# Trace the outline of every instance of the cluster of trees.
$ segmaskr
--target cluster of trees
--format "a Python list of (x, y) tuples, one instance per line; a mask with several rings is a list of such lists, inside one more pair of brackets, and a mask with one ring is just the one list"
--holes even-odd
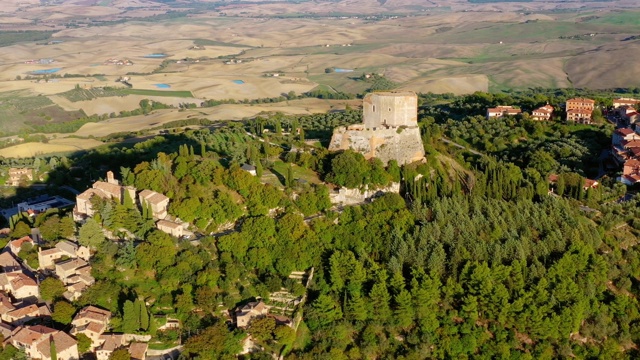
[[(209, 234), (230, 223), (225, 233), (202, 237), (197, 247), (154, 229), (147, 208), (138, 209), (126, 195), (122, 205), (96, 199), (97, 216), (79, 229), (80, 242), (97, 250), (92, 264), (96, 281), (72, 307), (94, 304), (114, 312), (114, 328), (155, 334), (156, 322), (150, 314), (171, 314), (183, 321), (184, 358), (231, 358), (239, 351), (244, 332), (226, 326), (220, 316), (219, 305), (229, 308), (285, 288), (299, 296), (306, 288), (288, 277), (291, 272), (315, 268), (299, 332), (276, 325), (271, 317), (252, 322), (247, 330), (267, 353), (284, 354), (286, 359), (437, 358), (636, 358), (640, 331), (640, 309), (636, 284), (640, 274), (640, 261), (635, 246), (640, 225), (639, 201), (600, 203), (607, 192), (583, 191), (584, 176), (590, 172), (586, 157), (594, 155), (598, 145), (609, 141), (608, 128), (589, 129), (506, 119), (488, 123), (470, 117), (479, 102), (504, 102), (522, 95), (472, 95), (462, 100), (448, 95), (442, 97), (449, 105), (422, 105), (420, 125), (428, 156), (424, 163), (401, 167), (391, 161), (386, 167), (351, 150), (332, 154), (323, 149), (300, 144), (296, 129), (326, 134), (333, 125), (360, 121), (358, 112), (297, 117), (277, 116), (213, 130), (204, 129), (154, 138), (126, 149), (95, 150), (77, 160), (80, 164), (104, 164), (121, 170), (123, 184), (157, 191), (171, 197), (170, 214), (195, 222), (199, 229)], [(286, 189), (263, 183), (238, 166), (246, 162), (267, 168), (277, 158), (317, 172), (323, 180), (345, 187), (383, 186), (392, 181), (401, 181), (401, 194), (387, 194), (368, 204), (331, 211), (327, 187), (319, 185), (294, 185), (289, 174)], [(436, 141), (441, 133), (496, 156), (492, 158), (442, 154)], [(42, 295), (53, 300), (57, 323), (68, 321), (69, 305), (59, 299), (65, 287), (51, 278), (41, 282)], [(127, 229), (137, 240), (105, 242), (99, 224), (110, 230)], [(565, 197), (549, 196), (548, 174), (560, 170), (555, 192)], [(601, 212), (582, 213), (575, 204), (583, 201)], [(51, 214), (39, 224), (56, 223), (62, 223), (60, 214)], [(545, 99), (533, 90), (531, 106)], [(299, 145), (299, 151), (284, 152), (287, 146)], [(165, 333), (157, 338), (176, 338)]]

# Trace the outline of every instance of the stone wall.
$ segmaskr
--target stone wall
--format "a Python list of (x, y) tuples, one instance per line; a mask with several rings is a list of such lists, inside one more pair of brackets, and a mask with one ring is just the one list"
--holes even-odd
[(334, 151), (350, 149), (361, 153), (368, 159), (375, 157), (379, 158), (385, 165), (391, 160), (396, 160), (400, 165), (409, 163), (423, 159), (425, 155), (419, 129), (418, 127), (411, 127), (389, 128), (362, 130), (353, 130), (341, 127), (335, 129), (329, 146), (329, 151)]
[(387, 193), (400, 193), (400, 183), (393, 183), (387, 187), (376, 189), (370, 189), (366, 188), (363, 190), (359, 189), (341, 188), (336, 192), (330, 194), (330, 199), (333, 204), (348, 205), (353, 205), (362, 203)]

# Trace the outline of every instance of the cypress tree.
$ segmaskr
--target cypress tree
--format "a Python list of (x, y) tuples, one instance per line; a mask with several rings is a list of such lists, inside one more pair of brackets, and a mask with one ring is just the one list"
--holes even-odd
[(134, 303), (128, 300), (124, 303), (123, 310), (123, 316), (122, 329), (124, 333), (132, 333), (139, 328), (139, 316), (136, 316), (136, 313)]
[(138, 310), (137, 310), (139, 314), (139, 325), (140, 329), (147, 331), (149, 327), (149, 315), (145, 304), (143, 300), (138, 299), (137, 301), (136, 299), (136, 306)]
[(54, 339), (52, 337), (50, 340), (50, 352), (51, 360), (57, 360), (57, 350), (55, 344), (56, 343), (52, 340)]

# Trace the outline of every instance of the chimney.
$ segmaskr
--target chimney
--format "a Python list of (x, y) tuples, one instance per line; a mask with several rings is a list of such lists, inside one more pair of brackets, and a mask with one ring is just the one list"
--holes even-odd
[(107, 181), (108, 183), (118, 185), (118, 181), (116, 179), (115, 181), (114, 175), (112, 171), (108, 171), (107, 174)]

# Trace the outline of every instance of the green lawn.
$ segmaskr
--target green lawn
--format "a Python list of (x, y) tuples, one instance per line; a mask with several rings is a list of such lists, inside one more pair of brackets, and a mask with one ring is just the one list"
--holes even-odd
[[(266, 170), (264, 172), (262, 180), (265, 182), (270, 183), (277, 186), (284, 186), (284, 180), (286, 176), (289, 164), (282, 161), (276, 161), (273, 166), (272, 169)], [(314, 171), (300, 167), (296, 165), (292, 165), (293, 167), (293, 173), (294, 179), (301, 179), (306, 181), (309, 183), (317, 184), (322, 183), (318, 176)]]

